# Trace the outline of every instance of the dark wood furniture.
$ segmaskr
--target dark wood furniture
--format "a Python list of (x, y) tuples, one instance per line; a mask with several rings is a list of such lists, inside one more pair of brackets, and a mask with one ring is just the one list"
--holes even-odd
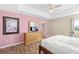
[(40, 45), (39, 46), (39, 53), (40, 55), (42, 50), (45, 54), (55, 54), (53, 53), (47, 49), (45, 48)]

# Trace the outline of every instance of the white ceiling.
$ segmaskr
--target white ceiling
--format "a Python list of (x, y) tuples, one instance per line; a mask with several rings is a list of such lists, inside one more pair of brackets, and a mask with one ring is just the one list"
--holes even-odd
[[(35, 9), (39, 10), (48, 14), (50, 14), (50, 15), (49, 19), (53, 19), (66, 16), (71, 15), (79, 14), (79, 4), (59, 4), (57, 5), (61, 5), (61, 7), (55, 8), (53, 8), (53, 12), (50, 13), (49, 10), (48, 6), (50, 5), (48, 4), (29, 4), (31, 5), (26, 5), (28, 6)], [(54, 6), (58, 4), (53, 4), (52, 3), (52, 7), (54, 7)]]
[[(28, 4), (30, 5), (26, 5), (28, 6), (36, 9), (44, 12), (49, 13), (49, 4)], [(61, 4), (60, 3), (61, 7), (55, 8), (53, 8), (53, 12), (52, 13), (58, 12), (72, 8), (76, 6), (76, 4)], [(51, 3), (52, 7), (56, 5), (57, 4), (52, 4)], [(58, 5), (59, 5), (59, 4), (58, 3)]]
[[(61, 4), (60, 3), (61, 7), (55, 8), (53, 8), (53, 12), (51, 13), (49, 13), (49, 7), (48, 6), (50, 5), (46, 4), (0, 4), (0, 10), (5, 10), (10, 12), (21, 13), (27, 15), (25, 14), (29, 15), (28, 14), (33, 16), (38, 15), (36, 16), (41, 16), (45, 18), (52, 19), (65, 16), (76, 14), (79, 14), (79, 4)], [(57, 4), (52, 4), (52, 6), (55, 6)]]

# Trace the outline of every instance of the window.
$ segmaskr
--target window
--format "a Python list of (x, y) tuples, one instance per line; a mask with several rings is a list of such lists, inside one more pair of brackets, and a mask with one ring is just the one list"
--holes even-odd
[(73, 32), (79, 32), (79, 18), (74, 18), (72, 21), (72, 28)]

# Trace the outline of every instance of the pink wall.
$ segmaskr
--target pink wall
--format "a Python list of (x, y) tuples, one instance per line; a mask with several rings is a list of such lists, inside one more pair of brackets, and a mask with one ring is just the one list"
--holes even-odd
[[(35, 20), (37, 23), (39, 27), (40, 30), (41, 28), (40, 24), (41, 26), (41, 22), (43, 18), (42, 18), (35, 16), (31, 16), (20, 14), (10, 12), (4, 11), (0, 11), (0, 47), (1, 47), (14, 44), (21, 42), (25, 41), (24, 40), (23, 32), (24, 34), (24, 32), (28, 32), (28, 21), (31, 20)], [(19, 18), (20, 22), (20, 24), (19, 27), (20, 25), (19, 31), (20, 29), (20, 33), (18, 34), (13, 34), (7, 35), (3, 35), (3, 16), (7, 16), (12, 17)], [(48, 27), (48, 23), (46, 22), (49, 22), (44, 20), (46, 24), (46, 31), (45, 31), (47, 36), (48, 32), (47, 34), (48, 29), (47, 31)]]

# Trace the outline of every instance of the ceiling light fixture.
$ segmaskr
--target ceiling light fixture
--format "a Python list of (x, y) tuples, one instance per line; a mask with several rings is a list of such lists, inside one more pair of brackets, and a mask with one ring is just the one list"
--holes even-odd
[(54, 12), (52, 11), (54, 10), (49, 10), (50, 13)]

